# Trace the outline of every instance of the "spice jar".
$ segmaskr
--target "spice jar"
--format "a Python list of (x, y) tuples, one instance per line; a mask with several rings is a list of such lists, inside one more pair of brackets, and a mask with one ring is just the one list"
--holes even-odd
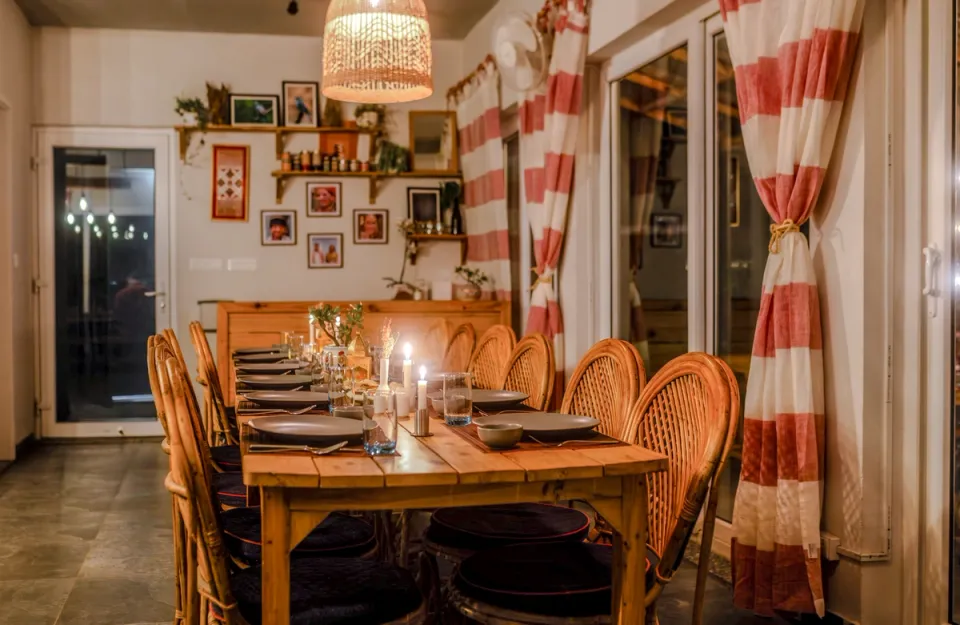
[(314, 171), (322, 171), (322, 156), (321, 151), (317, 150), (313, 152), (312, 163)]
[(350, 170), (349, 168), (349, 164), (348, 160), (344, 158), (340, 158), (339, 163), (339, 171), (344, 172), (346, 172)]
[(289, 152), (284, 152), (281, 157), (281, 171), (288, 172), (292, 170), (291, 163), (291, 156)]
[(350, 161), (350, 171), (353, 172), (359, 172), (360, 170), (359, 161), (356, 159), (354, 159)]
[(322, 171), (327, 172), (331, 172), (331, 160), (329, 156), (323, 156), (322, 163)]
[(368, 172), (370, 170), (369, 163), (368, 161), (364, 161), (360, 162), (360, 171), (364, 172)]

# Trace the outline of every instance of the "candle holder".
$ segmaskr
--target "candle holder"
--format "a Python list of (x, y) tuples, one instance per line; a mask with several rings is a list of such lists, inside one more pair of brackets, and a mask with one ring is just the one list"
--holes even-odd
[(416, 413), (413, 436), (418, 438), (423, 437), (429, 437), (434, 435), (429, 430), (429, 414), (428, 409), (419, 409)]

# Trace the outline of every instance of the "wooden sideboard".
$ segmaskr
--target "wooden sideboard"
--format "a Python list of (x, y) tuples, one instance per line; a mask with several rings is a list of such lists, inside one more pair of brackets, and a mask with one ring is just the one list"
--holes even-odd
[[(225, 302), (218, 305), (217, 336), (217, 360), (221, 384), (227, 405), (234, 405), (235, 371), (231, 354), (238, 348), (267, 346), (281, 343), (284, 331), (308, 332), (308, 309), (317, 302)], [(415, 342), (436, 324), (445, 320), (454, 326), (469, 323), (473, 325), (478, 336), (495, 324), (510, 324), (510, 303), (497, 301), (466, 302), (454, 301), (377, 301), (364, 303), (364, 335), (376, 343), (382, 322), (391, 317), (395, 331), (401, 332), (400, 342)], [(344, 307), (358, 302), (326, 302)]]

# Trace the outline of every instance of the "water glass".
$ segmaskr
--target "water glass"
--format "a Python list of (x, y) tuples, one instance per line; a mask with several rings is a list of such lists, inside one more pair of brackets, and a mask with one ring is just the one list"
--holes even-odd
[(305, 336), (303, 334), (291, 333), (287, 340), (288, 352), (288, 358), (292, 360), (300, 360), (303, 355), (303, 351), (306, 344)]
[(369, 416), (365, 413), (363, 421), (363, 439), (365, 451), (371, 455), (391, 455), (396, 451), (398, 429), (395, 396), (393, 390), (381, 389), (369, 392), (368, 397), (372, 399), (373, 409)]
[(444, 374), (443, 379), (444, 418), (447, 425), (454, 426), (462, 426), (470, 424), (472, 420), (472, 373), (452, 373)]

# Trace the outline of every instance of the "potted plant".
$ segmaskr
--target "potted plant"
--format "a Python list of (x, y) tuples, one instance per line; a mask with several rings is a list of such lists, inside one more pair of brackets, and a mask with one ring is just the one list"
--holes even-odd
[(483, 285), (489, 282), (489, 277), (481, 270), (462, 265), (455, 268), (455, 273), (465, 281), (466, 285), (462, 287), (460, 291), (462, 299), (468, 301), (475, 301), (480, 298)]
[[(418, 250), (418, 242), (410, 237), (414, 232), (415, 226), (413, 221), (409, 219), (405, 219), (398, 222), (397, 229), (404, 237), (404, 257), (400, 275), (398, 279), (387, 277), (383, 278), (387, 283), (387, 287), (395, 290), (394, 299), (401, 300), (405, 300), (414, 299), (419, 290), (415, 285), (404, 281), (405, 272), (408, 260), (415, 263)], [(424, 294), (420, 293), (421, 298)]]
[(198, 127), (201, 131), (205, 130), (209, 122), (210, 117), (209, 110), (199, 98), (184, 98), (176, 97), (175, 112), (180, 115), (184, 126)]
[(355, 333), (362, 329), (364, 313), (362, 304), (356, 304), (348, 307), (344, 310), (330, 304), (318, 303), (317, 306), (309, 309), (311, 325), (317, 325), (322, 332), (331, 340), (334, 346), (345, 348), (349, 345)]
[(385, 105), (379, 104), (364, 103), (357, 105), (354, 111), (354, 115), (359, 128), (367, 130), (381, 130), (384, 123), (386, 109)]

